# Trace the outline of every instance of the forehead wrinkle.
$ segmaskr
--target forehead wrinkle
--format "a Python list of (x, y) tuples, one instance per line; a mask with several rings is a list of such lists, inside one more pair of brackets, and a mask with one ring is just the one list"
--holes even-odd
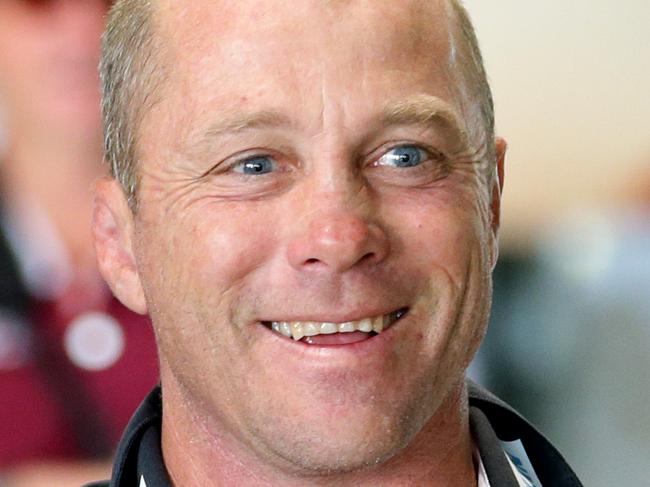
[[(444, 53), (442, 59), (443, 71), (447, 63), (454, 64), (452, 49), (455, 39), (453, 32), (449, 27), (449, 13), (446, 8), (441, 10), (434, 7), (448, 4), (447, 0), (415, 0), (408, 3), (409, 11), (421, 14), (408, 16), (413, 27), (406, 29), (395, 27), (393, 34), (406, 31), (406, 45), (400, 51), (405, 58), (413, 56), (411, 50), (421, 45), (422, 38), (427, 38)], [(262, 111), (257, 114), (239, 114), (227, 111), (225, 116), (216, 121), (204, 130), (199, 129), (196, 138), (187, 133), (185, 139), (193, 146), (210, 142), (223, 135), (258, 128), (268, 127), (272, 128), (290, 125), (290, 120), (268, 111)], [(411, 103), (404, 102), (402, 106), (387, 107), (385, 115), (386, 125), (408, 122), (441, 126), (464, 139), (465, 133), (454, 111), (440, 106), (431, 106), (423, 99), (420, 104), (416, 100)], [(320, 70), (312, 74), (320, 79), (320, 86), (317, 90), (318, 102), (313, 108), (321, 127), (328, 127), (328, 121), (332, 122), (340, 117), (347, 121), (346, 114), (329, 113), (326, 104), (328, 85), (325, 73), (325, 65), (319, 65)], [(340, 16), (340, 8), (350, 9), (354, 6), (369, 8), (368, 2), (354, 0), (332, 1), (329, 11), (337, 11)], [(183, 14), (188, 15), (189, 7), (185, 5), (176, 8)], [(362, 76), (358, 83), (365, 85), (369, 80)], [(359, 61), (365, 64), (371, 60), (363, 56)], [(231, 18), (227, 23), (230, 28), (236, 22)], [(460, 113), (464, 113), (463, 104), (459, 102)], [(170, 36), (174, 37), (174, 32), (168, 24)], [(187, 87), (188, 95), (195, 90), (191, 87)], [(381, 5), (391, 6), (390, 2), (380, 2)], [(194, 124), (183, 124), (188, 129)], [(426, 56), (427, 52), (420, 52), (420, 56)], [(340, 22), (340, 28), (347, 22)], [(223, 17), (223, 12), (219, 12), (219, 17)], [(187, 103), (188, 97), (182, 97), (185, 101)], [(436, 19), (442, 22), (431, 22)]]

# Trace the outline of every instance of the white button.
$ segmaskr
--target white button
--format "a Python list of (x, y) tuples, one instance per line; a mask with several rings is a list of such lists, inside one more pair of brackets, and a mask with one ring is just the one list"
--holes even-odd
[(80, 315), (69, 324), (64, 337), (64, 347), (69, 358), (74, 364), (83, 369), (94, 371), (106, 370), (118, 361), (124, 351), (124, 334), (120, 324), (112, 317), (102, 312), (91, 312)]

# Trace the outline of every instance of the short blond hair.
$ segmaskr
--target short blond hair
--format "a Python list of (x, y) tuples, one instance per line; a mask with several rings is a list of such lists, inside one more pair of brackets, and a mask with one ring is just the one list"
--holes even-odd
[[(161, 47), (155, 32), (152, 0), (117, 0), (109, 12), (106, 29), (102, 39), (102, 51), (100, 65), (105, 158), (112, 176), (120, 182), (127, 196), (130, 208), (135, 211), (137, 207), (137, 190), (139, 185), (137, 136), (143, 116), (156, 99), (157, 89), (164, 79), (164, 64), (158, 51)], [(459, 0), (449, 0), (454, 14), (460, 41), (459, 54), (462, 75), (472, 95), (478, 100), (483, 128), (485, 157), (488, 162), (488, 178), (494, 178), (494, 115), (493, 100), (475, 31), (467, 11)]]
[(130, 207), (135, 210), (137, 203), (137, 191), (139, 180), (137, 165), (138, 156), (137, 139), (142, 118), (153, 101), (157, 84), (162, 80), (162, 67), (156, 55), (156, 38), (154, 30), (151, 0), (117, 0), (109, 11), (107, 23), (102, 39), (102, 49), (100, 62), (101, 100), (104, 136), (104, 157), (111, 175), (120, 182), (127, 196)]

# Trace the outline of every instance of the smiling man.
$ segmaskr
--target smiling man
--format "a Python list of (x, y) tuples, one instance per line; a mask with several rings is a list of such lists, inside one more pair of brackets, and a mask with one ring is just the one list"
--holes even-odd
[(98, 183), (94, 227), (99, 264), (115, 295), (134, 311), (151, 314), (161, 356), (161, 385), (138, 411), (121, 445), (110, 485), (187, 486), (303, 485), (572, 486), (581, 485), (553, 447), (507, 406), (465, 381), (464, 373), (484, 334), (491, 301), (491, 270), (495, 266), (505, 143), (494, 137), (491, 98), (471, 25), (460, 4), (442, 0), (377, 1), (129, 0), (114, 4), (105, 36), (102, 65), (106, 150), (113, 177)]

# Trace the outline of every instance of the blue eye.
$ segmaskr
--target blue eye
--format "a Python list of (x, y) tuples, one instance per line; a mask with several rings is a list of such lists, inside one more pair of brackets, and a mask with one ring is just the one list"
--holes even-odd
[(234, 167), (234, 171), (247, 175), (262, 175), (273, 171), (276, 167), (276, 162), (268, 156), (253, 156), (237, 163)]
[(412, 145), (406, 145), (402, 146), (396, 147), (383, 154), (377, 163), (380, 165), (384, 165), (402, 168), (409, 167), (413, 167), (418, 165), (428, 158), (427, 154), (424, 150)]

